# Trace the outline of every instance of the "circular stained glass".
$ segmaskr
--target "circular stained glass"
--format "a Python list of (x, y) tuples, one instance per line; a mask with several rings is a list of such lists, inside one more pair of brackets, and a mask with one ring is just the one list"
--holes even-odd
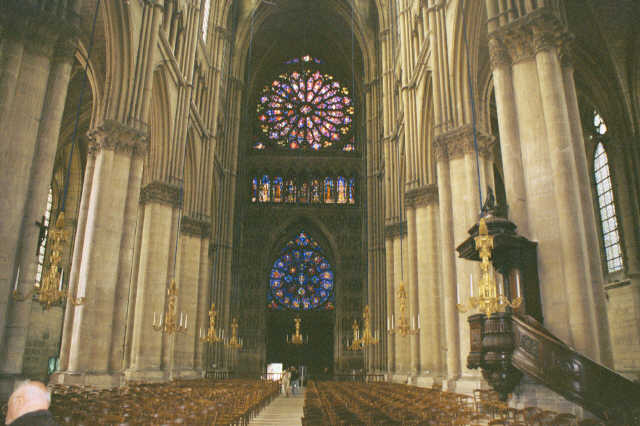
[(331, 266), (322, 253), (320, 246), (304, 232), (300, 232), (293, 240), (289, 241), (279, 257), (274, 263), (270, 275), (269, 307), (276, 310), (289, 309), (297, 311), (319, 309), (333, 309), (334, 291), (334, 276)]
[(350, 132), (354, 111), (348, 89), (342, 86), (330, 75), (315, 71), (306, 70), (284, 73), (263, 89), (257, 108), (258, 118), (262, 132), (271, 140), (282, 146), (287, 146), (292, 149), (308, 147), (315, 150), (329, 147), (336, 143), (346, 140)]

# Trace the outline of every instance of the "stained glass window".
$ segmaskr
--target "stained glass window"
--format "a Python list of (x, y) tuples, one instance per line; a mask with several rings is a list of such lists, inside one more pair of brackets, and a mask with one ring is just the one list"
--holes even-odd
[[(354, 110), (348, 88), (344, 87), (329, 74), (304, 69), (283, 73), (263, 89), (257, 107), (257, 113), (261, 131), (266, 139), (282, 147), (287, 147), (292, 150), (309, 148), (315, 151), (333, 146), (341, 146), (344, 151), (353, 151), (353, 140), (351, 136), (351, 126)], [(290, 64), (320, 63), (315, 59), (307, 55), (301, 58), (294, 58)], [(262, 141), (254, 143), (254, 149), (264, 149), (266, 144)]]
[(302, 231), (286, 244), (279, 257), (274, 263), (269, 277), (268, 307), (274, 310), (281, 310), (285, 309), (300, 311), (317, 309), (324, 310), (334, 310), (334, 275), (330, 264), (324, 255), (320, 245), (303, 231)]
[[(594, 155), (594, 173), (600, 213), (603, 243), (607, 265), (607, 269), (609, 273), (617, 272), (623, 269), (623, 259), (619, 233), (611, 178), (608, 163), (608, 157), (606, 151), (602, 142), (598, 142)], [(606, 125), (600, 116), (596, 113), (594, 119), (594, 123), (596, 136), (603, 136), (607, 131)]]
[(283, 202), (282, 201), (283, 179), (278, 176), (273, 179), (272, 188), (272, 202), (277, 203)]
[(48, 234), (48, 229), (49, 225), (53, 199), (53, 192), (51, 186), (49, 189), (45, 211), (42, 219), (41, 228), (39, 236), (37, 256), (37, 265), (35, 282), (38, 286), (41, 281), (42, 277)]
[(345, 204), (347, 201), (347, 186), (345, 178), (341, 176), (338, 176), (337, 181), (337, 203), (340, 204)]
[(297, 188), (295, 179), (291, 178), (288, 178), (285, 184), (285, 202), (288, 203), (296, 203)]
[(258, 201), (261, 202), (269, 202), (270, 200), (270, 180), (268, 175), (263, 175), (260, 181), (259, 190), (259, 197)]
[(352, 205), (355, 204), (355, 199), (356, 187), (355, 178), (351, 178), (349, 179), (348, 190), (348, 203)]
[(316, 177), (303, 177), (297, 178), (291, 175), (270, 177), (266, 174), (251, 177), (249, 182), (251, 203), (276, 203), (299, 204), (329, 204), (356, 205), (356, 177), (347, 178), (343, 176), (327, 176), (323, 179)]
[(205, 42), (207, 38), (207, 33), (209, 21), (210, 8), (211, 4), (211, 0), (204, 0), (203, 5), (203, 11), (202, 32), (202, 38)]
[(316, 178), (311, 179), (310, 192), (311, 203), (321, 203), (322, 201), (322, 196), (321, 198), (322, 191), (321, 186), (320, 179)]
[(334, 181), (332, 177), (326, 177), (324, 181), (324, 202), (328, 204), (336, 202), (335, 201), (335, 194)]
[(255, 176), (251, 181), (251, 202), (254, 203), (258, 201), (258, 180)]

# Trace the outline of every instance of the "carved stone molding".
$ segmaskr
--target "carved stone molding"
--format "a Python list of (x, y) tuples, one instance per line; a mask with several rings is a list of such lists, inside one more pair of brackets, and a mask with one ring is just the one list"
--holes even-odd
[(401, 222), (398, 222), (386, 225), (385, 228), (385, 237), (392, 239), (399, 236), (403, 236), (407, 234), (407, 224), (406, 220)]
[(105, 120), (102, 125), (94, 129), (90, 130), (87, 134), (90, 140), (90, 153), (95, 154), (102, 150), (110, 150), (121, 153), (125, 153), (134, 156), (142, 156), (146, 153), (148, 146), (148, 132), (142, 131), (138, 129), (113, 120)]
[[(491, 40), (497, 40), (506, 48), (513, 64), (534, 58), (536, 53), (562, 47), (564, 43), (572, 38), (565, 25), (555, 13), (547, 8), (541, 8), (494, 31), (490, 34)], [(500, 65), (503, 58), (493, 56), (501, 56), (500, 52), (493, 52), (494, 48), (490, 40), (490, 49), (492, 68), (495, 62)]]
[(428, 184), (412, 190), (406, 191), (405, 196), (405, 205), (413, 207), (425, 206), (439, 202), (438, 201), (438, 188), (436, 184)]
[(202, 239), (207, 238), (210, 234), (211, 229), (211, 225), (209, 221), (201, 219), (188, 216), (183, 216), (181, 223), (181, 233), (187, 235), (197, 237)]
[(155, 181), (142, 188), (140, 196), (140, 204), (153, 203), (153, 202), (167, 205), (176, 208), (180, 208), (182, 204), (182, 200), (180, 194), (180, 190), (178, 187), (157, 181)]
[(489, 41), (489, 45), (490, 61), (492, 70), (499, 68), (503, 66), (507, 66), (512, 64), (512, 60), (508, 50), (500, 39), (493, 37)]
[[(471, 125), (469, 124), (439, 135), (434, 138), (434, 150), (437, 161), (462, 157), (466, 154), (475, 152), (473, 129)], [(490, 158), (495, 138), (478, 129), (476, 129), (477, 142), (479, 154)]]

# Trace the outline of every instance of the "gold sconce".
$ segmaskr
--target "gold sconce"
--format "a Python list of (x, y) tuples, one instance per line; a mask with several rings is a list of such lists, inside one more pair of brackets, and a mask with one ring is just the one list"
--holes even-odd
[(360, 335), (360, 330), (356, 320), (351, 328), (353, 328), (354, 336), (354, 340), (348, 348), (350, 350), (355, 351), (370, 345), (378, 344), (379, 340), (377, 336), (377, 332), (371, 333), (370, 320), (369, 306), (366, 305), (363, 312), (363, 333), (361, 338)]
[(295, 325), (295, 333), (292, 335), (287, 335), (286, 338), (287, 343), (298, 345), (308, 343), (308, 336), (306, 336), (306, 339), (300, 332), (300, 328), (301, 320), (299, 317), (294, 319)]
[(507, 307), (518, 309), (522, 303), (520, 292), (519, 279), (517, 282), (517, 297), (510, 301), (504, 294), (504, 289), (502, 283), (498, 286), (493, 276), (490, 272), (491, 265), (490, 260), (492, 254), (493, 244), (493, 236), (489, 235), (487, 226), (484, 217), (479, 222), (478, 236), (474, 238), (475, 245), (481, 260), (481, 274), (480, 283), (478, 287), (478, 296), (473, 297), (473, 280), (470, 278), (470, 296), (468, 306), (459, 303), (459, 290), (458, 293), (458, 302), (457, 307), (460, 312), (464, 313), (471, 309), (476, 308), (488, 317), (497, 312), (504, 312)]
[(412, 324), (409, 324), (409, 321), (407, 313), (407, 294), (403, 283), (401, 282), (399, 287), (398, 294), (400, 313), (398, 328), (394, 328), (393, 320), (390, 325), (387, 319), (388, 330), (389, 334), (398, 334), (402, 336), (415, 335), (419, 333), (420, 326), (419, 315), (416, 320), (412, 320)]
[[(38, 297), (38, 301), (42, 306), (44, 310), (49, 309), (52, 305), (60, 303), (68, 297), (63, 289), (64, 283), (64, 271), (61, 265), (64, 243), (68, 241), (69, 237), (69, 231), (64, 229), (64, 212), (60, 212), (54, 227), (48, 231), (49, 249), (48, 263), (43, 274), (40, 285), (35, 285), (26, 295), (22, 295), (18, 290), (20, 271), (19, 265), (12, 296), (14, 300), (21, 302), (29, 300), (35, 292)], [(84, 303), (85, 298), (69, 298), (70, 302), (74, 305), (80, 305)]]
[(167, 309), (164, 315), (159, 317), (159, 322), (156, 322), (156, 314), (154, 311), (153, 330), (160, 332), (162, 331), (168, 334), (172, 334), (177, 332), (182, 333), (186, 333), (188, 325), (188, 315), (184, 315), (184, 325), (183, 322), (183, 312), (180, 313), (180, 319), (178, 323), (176, 310), (177, 294), (175, 279), (172, 279), (169, 287), (167, 291), (168, 299)]
[(216, 334), (215, 323), (217, 313), (215, 309), (215, 303), (212, 303), (210, 311), (208, 312), (209, 316), (209, 327), (205, 335), (202, 329), (200, 329), (200, 340), (203, 342), (212, 343), (216, 343), (222, 341), (223, 335), (220, 337)]
[(238, 349), (242, 347), (243, 345), (242, 339), (237, 337), (238, 324), (237, 319), (233, 318), (231, 326), (232, 331), (232, 335), (228, 343), (228, 346), (234, 349)]

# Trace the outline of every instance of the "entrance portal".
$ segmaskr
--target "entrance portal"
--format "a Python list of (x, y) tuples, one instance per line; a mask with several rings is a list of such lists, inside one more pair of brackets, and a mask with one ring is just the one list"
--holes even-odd
[[(307, 367), (308, 377), (320, 376), (325, 368), (333, 370), (335, 312), (307, 312), (301, 313), (286, 311), (277, 312), (268, 312), (267, 339), (267, 363), (283, 363), (285, 368), (292, 365)], [(295, 344), (287, 343), (287, 335), (295, 334), (295, 324), (293, 320), (297, 317), (301, 318), (300, 334), (304, 335), (303, 344)]]

